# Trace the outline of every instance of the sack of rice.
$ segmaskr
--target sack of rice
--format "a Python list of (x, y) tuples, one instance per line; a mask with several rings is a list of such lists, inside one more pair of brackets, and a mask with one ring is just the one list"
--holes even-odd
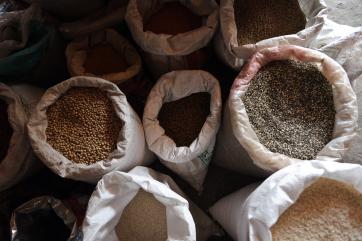
[[(15, 86), (12, 88), (0, 82), (0, 191), (9, 188), (33, 173), (41, 167), (40, 163), (36, 160), (31, 148), (26, 131), (26, 126), (28, 119), (28, 113), (34, 105), (40, 98), (42, 92), (38, 89), (27, 86)], [(26, 98), (21, 97), (15, 92), (22, 93), (26, 93)]]
[(341, 161), (343, 156), (349, 148), (352, 140), (356, 136), (357, 120), (357, 111), (356, 96), (351, 86), (347, 75), (341, 66), (329, 57), (317, 51), (295, 46), (279, 46), (261, 50), (254, 55), (236, 78), (231, 89), (224, 116), (223, 123), (218, 136), (215, 153), (215, 160), (217, 164), (229, 169), (256, 176), (265, 176), (288, 165), (305, 160)]
[(322, 161), (312, 161), (299, 163), (285, 168), (272, 175), (258, 187), (255, 185), (247, 187), (218, 201), (210, 210), (212, 215), (229, 233), (236, 241), (266, 241), (291, 240), (295, 241), (310, 240), (326, 241), (335, 240), (362, 240), (362, 165)]
[(183, 178), (197, 190), (201, 192), (203, 181), (206, 175), (208, 166), (211, 160), (217, 134), (221, 120), (221, 104), (222, 106), (220, 86), (217, 79), (205, 71), (187, 70), (183, 71), (174, 71), (166, 74), (161, 77), (150, 92), (146, 104), (143, 117), (143, 123), (147, 144), (151, 151), (155, 153), (163, 164)]
[(117, 86), (108, 81), (98, 78), (97, 77), (74, 77), (59, 84), (47, 90), (32, 114), (28, 124), (28, 131), (32, 147), (37, 156), (53, 171), (62, 177), (94, 183), (101, 179), (103, 175), (111, 171), (118, 170), (127, 171), (138, 165), (148, 165), (153, 159), (153, 155), (146, 146), (142, 124), (137, 115), (129, 105), (124, 94), (119, 90)]
[(141, 70), (141, 59), (136, 50), (125, 38), (121, 36), (115, 31), (111, 29), (107, 29), (72, 42), (67, 46), (66, 53), (68, 69), (71, 76), (94, 76), (102, 78), (112, 82), (116, 84), (120, 84), (135, 77)]
[[(127, 241), (131, 240), (138, 241), (164, 241), (168, 240), (173, 241), (197, 241), (195, 240), (205, 241), (214, 233), (218, 232), (218, 228), (211, 219), (196, 206), (192, 202), (188, 202), (187, 198), (169, 176), (154, 171), (144, 167), (136, 167), (128, 173), (118, 172), (113, 172), (106, 175), (99, 182), (89, 202), (85, 219), (82, 228), (84, 235), (84, 241), (98, 241), (102, 240), (113, 241)], [(112, 212), (109, 212), (111, 207)]]
[(21, 241), (25, 240), (30, 241), (72, 241), (81, 240), (81, 235), (77, 227), (77, 221), (75, 216), (72, 211), (68, 208), (59, 200), (49, 196), (43, 196), (31, 200), (16, 208), (11, 217), (11, 241)]
[(203, 49), (211, 40), (218, 25), (218, 6), (214, 0), (203, 0), (199, 1), (191, 0), (179, 0), (175, 1), (159, 0), (140, 1), (138, 0), (130, 0), (126, 12), (125, 19), (133, 37), (136, 42), (143, 50), (143, 57), (149, 70), (157, 80), (161, 75), (173, 70), (196, 69), (200, 69), (207, 59), (206, 54), (207, 50)]
[(217, 54), (226, 64), (235, 69), (239, 70), (247, 59), (257, 51), (263, 48), (278, 45), (287, 45), (292, 44), (307, 47), (318, 35), (322, 28), (326, 14), (326, 7), (324, 1), (320, 0), (274, 0), (271, 2), (267, 0), (220, 0), (220, 28), (214, 42)]

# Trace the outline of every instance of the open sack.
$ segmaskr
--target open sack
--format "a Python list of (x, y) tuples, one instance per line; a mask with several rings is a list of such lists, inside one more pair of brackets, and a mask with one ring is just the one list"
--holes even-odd
[(253, 56), (234, 81), (224, 113), (222, 126), (219, 131), (214, 159), (217, 164), (232, 170), (251, 175), (261, 176), (265, 176), (284, 167), (302, 160), (290, 157), (279, 153), (273, 152), (268, 149), (261, 143), (252, 127), (247, 114), (244, 103), (241, 99), (245, 94), (252, 79), (261, 67), (272, 61), (290, 59), (314, 63), (331, 85), (333, 89), (333, 98), (335, 110), (335, 116), (334, 127), (331, 140), (320, 150), (315, 159), (325, 161), (341, 161), (356, 134), (357, 122), (357, 109), (356, 96), (351, 86), (346, 73), (340, 65), (324, 54), (317, 51), (295, 46), (281, 46), (277, 47), (267, 48), (258, 52)]
[[(59, 84), (47, 90), (33, 112), (28, 124), (28, 131), (32, 147), (39, 158), (53, 171), (62, 177), (94, 183), (101, 179), (103, 175), (111, 171), (118, 170), (127, 171), (138, 165), (148, 165), (153, 159), (153, 155), (147, 148), (141, 121), (137, 115), (129, 105), (124, 94), (119, 90), (117, 86), (108, 81), (98, 78), (84, 77), (74, 77)], [(76, 163), (68, 159), (62, 154), (53, 148), (47, 141), (46, 131), (48, 124), (47, 109), (72, 87), (94, 87), (99, 89), (105, 91), (112, 104), (115, 113), (123, 125), (119, 133), (116, 144), (116, 148), (109, 154), (107, 158), (88, 165), (83, 163)]]

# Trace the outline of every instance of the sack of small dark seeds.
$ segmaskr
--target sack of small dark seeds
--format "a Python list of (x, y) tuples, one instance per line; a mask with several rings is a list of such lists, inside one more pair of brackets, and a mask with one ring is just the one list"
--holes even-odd
[(203, 182), (206, 175), (208, 166), (211, 160), (221, 117), (221, 93), (218, 81), (210, 74), (204, 71), (187, 71), (174, 71), (166, 74), (161, 77), (151, 91), (148, 97), (145, 108), (143, 118), (143, 124), (147, 143), (150, 150), (156, 154), (162, 163), (174, 172), (178, 174), (197, 190), (201, 192)]
[(82, 226), (82, 230), (84, 235), (84, 241), (96, 241), (100, 240), (115, 241), (159, 241), (163, 240), (178, 241), (206, 241), (212, 234), (218, 234), (220, 230), (214, 222), (199, 208), (189, 200), (170, 177), (145, 167), (136, 167), (128, 173), (120, 172), (113, 172), (106, 175), (99, 182), (89, 202), (85, 219)]
[(320, 0), (275, 0), (271, 3), (267, 0), (220, 0), (220, 29), (216, 35), (214, 43), (217, 54), (225, 63), (236, 70), (240, 70), (246, 60), (257, 51), (263, 48), (278, 45), (290, 44), (307, 47), (317, 37), (323, 26), (326, 15), (326, 7), (324, 2)]
[(254, 55), (236, 78), (231, 89), (217, 141), (215, 155), (215, 162), (224, 167), (250, 175), (265, 176), (291, 164), (306, 160), (341, 161), (356, 134), (357, 124), (357, 108), (356, 97), (346, 73), (339, 64), (324, 54), (317, 51), (295, 46), (280, 46), (261, 50)]
[(147, 148), (141, 121), (127, 101), (126, 97), (115, 84), (99, 78), (82, 76), (69, 79), (47, 90), (33, 112), (28, 124), (28, 131), (32, 147), (39, 158), (53, 171), (62, 177), (95, 183), (106, 173), (117, 170), (127, 171), (138, 165), (147, 165), (154, 159), (154, 155)]
[(74, 41), (69, 44), (66, 51), (68, 69), (72, 77), (73, 76), (93, 76), (103, 78), (116, 84), (120, 84), (137, 76), (141, 70), (141, 59), (135, 48), (125, 38), (121, 36), (115, 31), (111, 29), (107, 29)]
[(176, 1), (156, 0), (142, 1), (134, 0), (130, 0), (126, 12), (125, 19), (135, 41), (143, 51), (142, 54), (146, 64), (155, 79), (158, 79), (161, 75), (174, 70), (195, 69), (200, 69), (207, 60), (207, 51), (204, 49), (211, 40), (218, 26), (218, 4), (213, 0), (180, 0)]
[[(36, 160), (31, 148), (26, 131), (26, 126), (28, 119), (28, 114), (30, 110), (40, 98), (42, 92), (35, 88), (27, 86), (14, 86), (14, 89), (4, 84), (0, 83), (0, 191), (9, 188), (34, 172), (41, 167), (40, 162)], [(22, 93), (26, 95), (25, 99), (17, 93)]]
[(78, 231), (76, 218), (72, 211), (68, 208), (59, 200), (49, 196), (42, 196), (29, 201), (19, 207), (13, 212), (11, 220), (11, 241), (51, 241), (49, 240), (58, 241), (74, 241), (82, 239), (79, 231)]

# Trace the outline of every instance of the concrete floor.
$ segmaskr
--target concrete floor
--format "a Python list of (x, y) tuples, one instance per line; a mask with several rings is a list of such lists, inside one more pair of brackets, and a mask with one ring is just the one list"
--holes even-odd
[(332, 20), (340, 24), (351, 25), (349, 26), (357, 27), (362, 26), (362, 0), (325, 0), (326, 3), (328, 7), (328, 17)]

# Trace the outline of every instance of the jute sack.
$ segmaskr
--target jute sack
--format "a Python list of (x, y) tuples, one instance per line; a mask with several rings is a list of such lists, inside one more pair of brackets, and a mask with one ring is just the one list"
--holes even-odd
[[(362, 165), (322, 161), (312, 161), (310, 162), (303, 162), (289, 166), (275, 173), (271, 176), (259, 186), (255, 184), (250, 185), (218, 201), (210, 210), (212, 215), (226, 230), (233, 239), (239, 241), (271, 241), (272, 237), (271, 228), (285, 211), (294, 204), (305, 189), (321, 178), (326, 178), (352, 185), (358, 191), (362, 193)], [(348, 222), (346, 219), (341, 222)], [(321, 230), (321, 238), (323, 237)]]
[[(196, 190), (201, 191), (203, 182), (206, 175), (208, 166), (211, 160), (218, 130), (220, 125), (222, 101), (220, 87), (218, 81), (210, 74), (204, 71), (186, 71), (174, 71), (166, 74), (161, 77), (151, 91), (148, 97), (145, 108), (143, 118), (143, 123), (147, 144), (151, 151), (155, 153), (163, 164), (179, 175), (195, 188)], [(177, 100), (199, 92), (207, 92), (211, 94), (210, 105), (210, 114), (207, 118), (198, 136), (190, 146), (183, 146), (177, 147), (175, 142), (169, 137), (165, 135), (165, 131), (160, 125), (158, 119), (158, 114), (164, 103)]]
[[(32, 147), (37, 156), (54, 172), (62, 177), (94, 183), (101, 179), (104, 174), (116, 170), (127, 171), (138, 165), (148, 165), (153, 159), (153, 154), (148, 150), (146, 145), (141, 121), (128, 103), (124, 94), (119, 90), (117, 86), (108, 81), (98, 78), (84, 77), (74, 77), (63, 82), (47, 90), (33, 112), (28, 124), (28, 131)], [(46, 110), (59, 98), (72, 87), (95, 87), (106, 92), (112, 103), (117, 117), (124, 123), (118, 137), (116, 149), (105, 159), (89, 165), (83, 164), (78, 164), (68, 159), (62, 154), (55, 150), (47, 141), (46, 131), (48, 123)]]
[(203, 24), (201, 27), (188, 32), (182, 33), (176, 35), (160, 34), (156, 34), (150, 31), (144, 31), (144, 25), (143, 20), (155, 11), (163, 3), (170, 2), (166, 0), (152, 0), (148, 1), (130, 0), (126, 11), (125, 19), (134, 39), (144, 52), (143, 57), (150, 71), (157, 80), (161, 75), (174, 70), (189, 69), (188, 62), (186, 56), (206, 46), (211, 40), (215, 32), (218, 25), (218, 6), (214, 0), (179, 0), (180, 3), (186, 6), (196, 14), (203, 17)]
[[(215, 224), (205, 213), (194, 204), (188, 201), (186, 197), (172, 179), (168, 176), (157, 172), (151, 169), (143, 167), (136, 167), (128, 173), (118, 172), (113, 172), (106, 175), (99, 182), (89, 202), (85, 219), (82, 228), (85, 241), (101, 240), (114, 241), (119, 240), (115, 231), (116, 227), (125, 208), (133, 199), (140, 190), (153, 194), (154, 197), (165, 206), (167, 219), (167, 240), (174, 241), (195, 241), (197, 240), (204, 241), (213, 234), (218, 232), (219, 228)], [(142, 214), (138, 218), (142, 221)], [(108, 212), (111, 207), (113, 212)], [(163, 217), (154, 217), (158, 219)]]
[(264, 49), (256, 53), (244, 67), (233, 83), (225, 110), (222, 123), (217, 140), (214, 160), (217, 164), (226, 168), (251, 175), (261, 176), (265, 176), (282, 168), (294, 163), (301, 162), (302, 160), (294, 158), (281, 154), (272, 152), (263, 145), (259, 140), (249, 121), (245, 106), (241, 99), (245, 94), (251, 81), (261, 67), (274, 60), (280, 60), (291, 59), (314, 63), (333, 87), (333, 96), (336, 113), (332, 139), (317, 155), (315, 159), (325, 161), (341, 161), (343, 156), (349, 148), (353, 139), (356, 135), (357, 123), (357, 108), (356, 97), (346, 73), (339, 64), (324, 54), (317, 51), (295, 46), (278, 46)]
[[(35, 156), (31, 149), (31, 148), (26, 130), (26, 126), (28, 119), (28, 113), (34, 105), (40, 98), (38, 89), (21, 86), (15, 86), (16, 91), (10, 87), (0, 82), (0, 99), (4, 100), (8, 105), (8, 119), (13, 132), (11, 137), (8, 151), (4, 159), (0, 161), (0, 191), (9, 188), (28, 176), (35, 172), (41, 167), (41, 163), (35, 159)], [(25, 98), (20, 97), (16, 92), (27, 93)]]
[(255, 52), (261, 49), (277, 45), (289, 45), (289, 44), (307, 47), (317, 37), (323, 26), (324, 20), (324, 16), (326, 16), (326, 6), (323, 0), (298, 0), (299, 5), (306, 18), (307, 22), (304, 29), (295, 34), (280, 36), (260, 41), (254, 44), (239, 45), (237, 38), (237, 30), (234, 13), (234, 0), (220, 0), (220, 27), (216, 35), (214, 42), (215, 49), (220, 59), (221, 59), (228, 65), (234, 69), (240, 70), (246, 60), (250, 58)]
[[(103, 78), (116, 84), (120, 84), (136, 76), (141, 71), (141, 67), (142, 61), (135, 48), (125, 38), (120, 35), (115, 31), (111, 29), (108, 29), (95, 33), (81, 39), (72, 42), (68, 45), (66, 50), (67, 64), (69, 72), (72, 76), (90, 76)], [(123, 55), (129, 65), (126, 71), (122, 72), (105, 74), (98, 76), (92, 73), (87, 73), (84, 64), (86, 60), (87, 56), (87, 50), (93, 46), (98, 44), (109, 44), (118, 52)]]

